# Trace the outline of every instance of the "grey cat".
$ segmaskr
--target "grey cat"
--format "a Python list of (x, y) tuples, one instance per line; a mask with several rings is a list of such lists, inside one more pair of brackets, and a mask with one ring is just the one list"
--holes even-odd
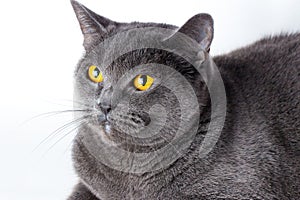
[[(212, 58), (208, 55), (213, 36), (213, 20), (209, 14), (198, 14), (191, 18), (180, 28), (172, 25), (149, 23), (118, 23), (98, 15), (76, 1), (71, 1), (84, 36), (85, 53), (75, 71), (74, 105), (83, 109), (75, 118), (80, 124), (73, 146), (73, 156), (74, 166), (80, 180), (68, 200), (120, 199), (296, 199), (300, 198), (300, 75), (300, 33), (284, 34), (262, 39), (248, 46), (224, 55)], [(157, 29), (168, 30), (163, 34), (173, 33), (162, 41), (171, 41), (177, 35), (183, 34), (197, 43), (197, 55), (201, 61), (201, 69), (208, 70), (214, 61), (222, 78), (226, 94), (226, 119), (217, 141), (205, 156), (199, 154), (202, 143), (206, 138), (210, 123), (213, 119), (212, 110), (213, 103), (209, 89), (209, 84), (214, 82), (216, 70), (210, 70), (211, 76), (204, 77), (183, 55), (172, 53), (173, 45), (170, 51), (152, 47), (149, 42), (145, 48), (132, 48), (145, 42), (139, 38), (151, 38)], [(151, 159), (146, 156), (140, 165), (136, 165), (135, 156), (140, 154), (148, 155), (152, 152), (156, 152), (172, 142), (177, 130), (182, 130), (183, 135), (177, 144), (189, 144), (179, 148), (161, 159), (162, 153)], [(161, 126), (157, 134), (146, 137), (138, 137), (149, 125), (153, 131), (156, 127)], [(144, 30), (135, 43), (131, 42), (138, 34), (132, 30)], [(196, 124), (195, 135), (189, 138), (189, 133)], [(181, 119), (189, 125), (180, 128)], [(127, 52), (123, 49), (131, 47), (133, 51)], [(113, 148), (124, 149), (114, 153)], [(182, 47), (179, 41), (177, 46)]]

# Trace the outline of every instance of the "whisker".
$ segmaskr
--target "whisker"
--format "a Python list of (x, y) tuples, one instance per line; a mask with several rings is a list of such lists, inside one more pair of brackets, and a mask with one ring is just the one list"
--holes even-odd
[(52, 105), (55, 105), (65, 107), (71, 107), (72, 109), (73, 105), (71, 104), (69, 104), (69, 105), (55, 102), (49, 101), (45, 101), (48, 103)]
[(21, 126), (35, 119), (42, 117), (50, 117), (55, 116), (61, 114), (76, 112), (90, 112), (94, 110), (90, 109), (76, 109), (78, 110), (74, 109), (76, 110), (69, 110), (53, 111), (47, 112), (39, 114), (30, 118), (23, 122), (20, 126)]
[(73, 104), (71, 105), (77, 104), (84, 107), (88, 108), (92, 107), (91, 106), (83, 102), (78, 101), (76, 100), (62, 99), (62, 101), (72, 102), (71, 103)]
[(61, 132), (65, 130), (71, 126), (89, 117), (91, 115), (85, 115), (77, 119), (73, 120), (70, 122), (69, 122), (58, 128), (51, 133), (38, 144), (33, 150), (33, 152), (35, 151), (43, 144), (47, 141), (51, 140), (53, 138)]
[(84, 107), (88, 108), (91, 106), (85, 103), (86, 102), (82, 102), (72, 99), (58, 99), (54, 101), (60, 102), (58, 101), (62, 102), (66, 102), (70, 103), (69, 105), (58, 103), (50, 101), (48, 101), (52, 104), (54, 104), (64, 106), (69, 106), (73, 107), (74, 106), (74, 102), (75, 103)]
[(77, 129), (79, 128), (77, 127), (83, 126), (81, 125), (86, 124), (89, 122), (85, 122), (83, 118), (82, 121), (76, 126), (69, 131), (61, 137), (53, 144), (49, 147), (43, 155), (44, 156), (58, 143), (71, 133)]
[[(165, 167), (162, 167), (164, 166), (160, 163), (162, 162), (159, 162), (160, 168), (161, 166), (162, 173), (165, 173)], [(151, 151), (152, 149), (158, 158), (159, 158), (159, 156), (156, 150), (152, 147), (150, 147)], [(156, 142), (156, 144), (157, 144), (157, 143)]]
[[(135, 149), (137, 145), (135, 144), (133, 138), (131, 137), (130, 136), (127, 140), (127, 137), (125, 137), (126, 143), (127, 143), (127, 147), (129, 148), (128, 145), (130, 143), (127, 142), (129, 138), (130, 141), (132, 146), (133, 145), (134, 145), (133, 150), (134, 153), (135, 151)], [(128, 153), (127, 160), (131, 159), (130, 158), (131, 153)], [(131, 160), (131, 164), (130, 165), (132, 166), (130, 166), (132, 170), (133, 162), (133, 160)], [(129, 182), (131, 182), (130, 180)]]
[(70, 150), (72, 145), (74, 141), (74, 137), (71, 141), (71, 143), (70, 141), (66, 148), (63, 154), (65, 154)]

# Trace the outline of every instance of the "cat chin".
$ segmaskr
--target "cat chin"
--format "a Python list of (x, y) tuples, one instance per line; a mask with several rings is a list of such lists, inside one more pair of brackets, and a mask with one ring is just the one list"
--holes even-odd
[(108, 135), (111, 134), (112, 131), (111, 126), (109, 123), (106, 123), (100, 126), (99, 135), (101, 140), (106, 144), (112, 146), (117, 146), (117, 144), (113, 141), (110, 139), (109, 139)]
[[(102, 142), (110, 146), (118, 147), (122, 146), (122, 142), (123, 138), (116, 136), (121, 134), (123, 133), (119, 132), (113, 128), (111, 124), (107, 121), (106, 122), (99, 124), (98, 125), (99, 128), (97, 128), (98, 130), (98, 134)], [(125, 136), (125, 133), (124, 134)]]
[(86, 125), (83, 125), (81, 135), (84, 136), (90, 136), (90, 135), (95, 138), (94, 139), (98, 140), (98, 139), (102, 141), (104, 143), (110, 146), (117, 146), (117, 142), (116, 144), (110, 137), (114, 134), (114, 130), (109, 122), (105, 119), (101, 120), (99, 116), (97, 115), (95, 115), (91, 117)]
[(106, 123), (105, 121), (104, 126), (105, 133), (110, 134), (111, 132), (111, 126), (107, 121)]

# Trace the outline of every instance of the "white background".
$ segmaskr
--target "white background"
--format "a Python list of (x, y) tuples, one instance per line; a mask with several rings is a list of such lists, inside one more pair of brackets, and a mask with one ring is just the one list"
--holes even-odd
[[(0, 200), (7, 200), (61, 200), (66, 199), (77, 179), (71, 164), (70, 146), (75, 133), (67, 133), (72, 129), (67, 129), (48, 141), (35, 148), (46, 137), (58, 128), (72, 119), (72, 115), (68, 114), (31, 118), (44, 112), (72, 109), (72, 82), (73, 70), (83, 51), (81, 31), (70, 4), (69, 0), (53, 0), (49, 1), (41, 0), (13, 0), (9, 1), (2, 1), (0, 5), (0, 127)], [(247, 44), (265, 35), (283, 32), (294, 32), (300, 29), (300, 2), (295, 0), (284, 0), (280, 1), (270, 0), (245, 0), (241, 1), (235, 0), (222, 1), (218, 0), (190, 0), (178, 1), (154, 0), (150, 1), (81, 0), (83, 4), (100, 14), (111, 19), (122, 22), (138, 21), (151, 22), (163, 22), (178, 25), (182, 24), (195, 14), (202, 12), (210, 13), (215, 21), (215, 37), (211, 49), (213, 55), (224, 53)], [(56, 143), (63, 135), (68, 135)]]

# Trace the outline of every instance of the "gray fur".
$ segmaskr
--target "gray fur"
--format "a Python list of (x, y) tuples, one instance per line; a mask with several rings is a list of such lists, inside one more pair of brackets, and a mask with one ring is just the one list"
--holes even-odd
[[(97, 63), (97, 45), (107, 37), (119, 32), (138, 27), (162, 27), (177, 30), (177, 26), (149, 23), (117, 23), (92, 13), (97, 23), (84, 18), (82, 10), (90, 11), (75, 1), (72, 2), (84, 35), (86, 52), (75, 72), (75, 87), (74, 104), (78, 107), (88, 108), (89, 117), (80, 126), (73, 145), (73, 157), (75, 169), (80, 180), (68, 200), (125, 199), (283, 199), (300, 199), (300, 193), (300, 95), (300, 34), (289, 34), (265, 38), (253, 44), (225, 55), (213, 58), (222, 76), (225, 85), (227, 98), (227, 112), (225, 125), (217, 144), (205, 158), (199, 158), (198, 151), (210, 119), (210, 102), (208, 92), (202, 79), (188, 63), (177, 56), (158, 50), (148, 49), (135, 51), (124, 55), (111, 64), (108, 68), (104, 69), (105, 81), (99, 85), (92, 83), (87, 79), (86, 70), (89, 65)], [(140, 72), (146, 72), (158, 78), (156, 84), (163, 80), (169, 74), (161, 70), (147, 67), (147, 63), (161, 63), (172, 67), (182, 74), (192, 85), (197, 96), (201, 113), (198, 132), (190, 146), (179, 159), (166, 168), (142, 174), (127, 173), (110, 168), (97, 160), (82, 142), (84, 137), (92, 138), (95, 133), (94, 128), (103, 134), (104, 124), (99, 124), (98, 120), (102, 113), (98, 103), (109, 102), (110, 95), (109, 91), (123, 75), (134, 66), (141, 65)], [(160, 147), (172, 139), (174, 130), (178, 127), (179, 112), (177, 99), (164, 87), (153, 87), (142, 95), (130, 86), (130, 81), (137, 72), (133, 72), (131, 76), (121, 82), (121, 89), (131, 97), (130, 110), (125, 110), (121, 101), (110, 108), (111, 127), (116, 129), (102, 139), (134, 152), (146, 152)], [(138, 140), (117, 130), (124, 130), (131, 133), (137, 133), (149, 124), (147, 116), (142, 112), (157, 102), (169, 110), (165, 128), (161, 133), (166, 138), (154, 137), (147, 141)], [(200, 43), (207, 58), (213, 34), (212, 20), (208, 14), (197, 15), (179, 29)], [(152, 119), (157, 119), (155, 123), (160, 124), (160, 113), (153, 113)], [(98, 27), (93, 27), (101, 23), (103, 18), (107, 22)], [(90, 33), (86, 28), (94, 28)], [(174, 80), (175, 85), (182, 84)], [(78, 116), (83, 117), (86, 113)]]

